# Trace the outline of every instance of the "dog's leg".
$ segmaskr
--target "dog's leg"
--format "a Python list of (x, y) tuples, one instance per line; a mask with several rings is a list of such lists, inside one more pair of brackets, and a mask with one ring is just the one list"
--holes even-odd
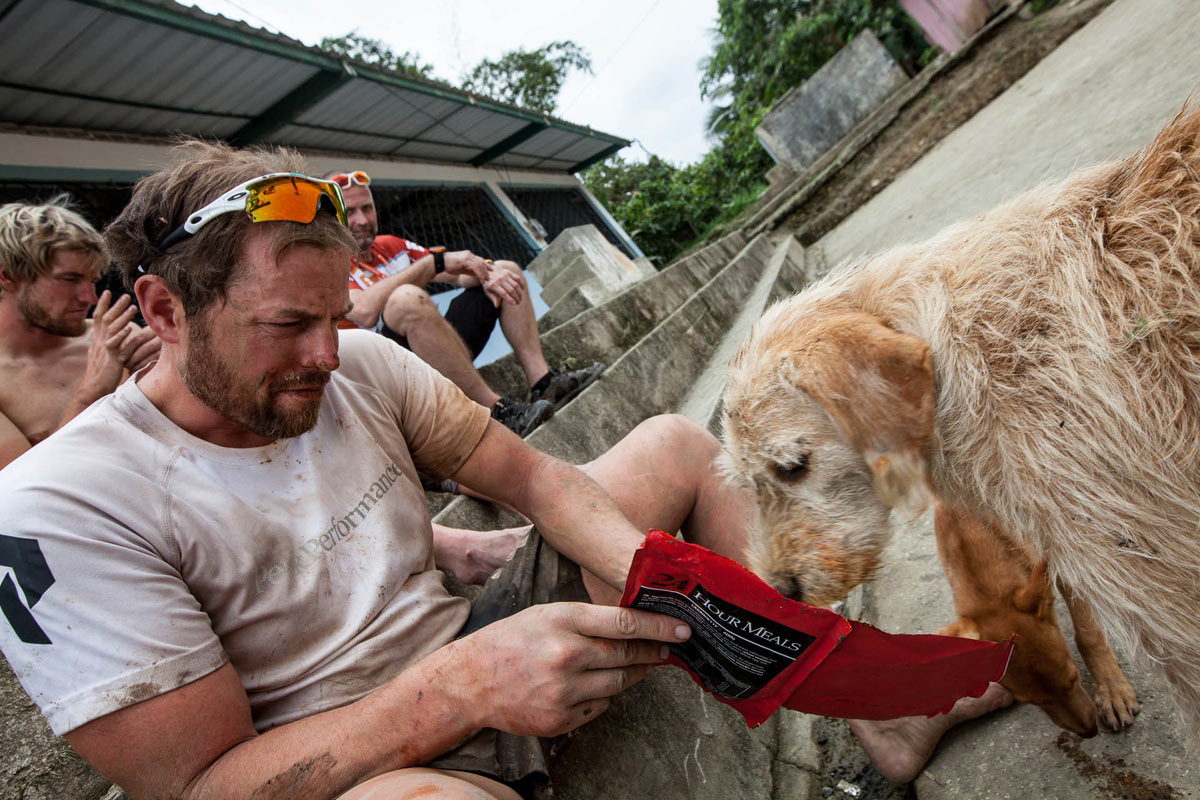
[(1101, 629), (1096, 621), (1089, 603), (1077, 595), (1063, 581), (1058, 581), (1058, 588), (1068, 607), (1074, 624), (1076, 645), (1092, 677), (1093, 685), (1093, 697), (1100, 718), (1106, 726), (1114, 730), (1121, 730), (1130, 726), (1140, 709), (1135, 690), (1124, 675)]

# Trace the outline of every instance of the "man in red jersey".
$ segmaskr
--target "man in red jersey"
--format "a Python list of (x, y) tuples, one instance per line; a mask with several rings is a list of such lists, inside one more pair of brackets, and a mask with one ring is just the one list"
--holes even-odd
[[(493, 416), (523, 437), (601, 376), (605, 365), (598, 362), (577, 370), (550, 367), (543, 356), (532, 303), (520, 266), (511, 261), (489, 261), (467, 250), (446, 251), (442, 248), (426, 248), (402, 238), (378, 233), (378, 219), (366, 172), (358, 171), (327, 173), (325, 177), (340, 184), (346, 206), (348, 226), (361, 250), (349, 280), (353, 309), (348, 318), (355, 326), (374, 330), (405, 346), (459, 386), (470, 398), (492, 410)], [(495, 392), (476, 371), (472, 362), (485, 345), (498, 321), (531, 386), (528, 402), (514, 401)], [(430, 293), (457, 287), (466, 290), (451, 302), (444, 318), (430, 300)]]

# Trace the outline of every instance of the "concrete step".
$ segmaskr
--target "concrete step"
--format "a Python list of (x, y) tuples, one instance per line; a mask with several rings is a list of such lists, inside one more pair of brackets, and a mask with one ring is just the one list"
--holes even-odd
[[(554, 366), (573, 358), (580, 365), (599, 360), (610, 365), (681, 306), (719, 271), (729, 265), (747, 247), (746, 240), (738, 233), (673, 264), (657, 274), (635, 285), (599, 306), (590, 307), (541, 334), (542, 349), (548, 362)], [(499, 393), (519, 399), (527, 396), (528, 384), (515, 355), (510, 354), (479, 369), (485, 381)], [(756, 257), (765, 263), (767, 255), (760, 252)], [(760, 248), (770, 248), (764, 238)]]
[(711, 359), (679, 406), (678, 411), (719, 436), (720, 397), (725, 383), (727, 365), (749, 333), (751, 327), (768, 305), (801, 289), (808, 279), (803, 248), (793, 236), (787, 236), (777, 243), (760, 281), (729, 329)]
[[(715, 271), (724, 266), (747, 244), (747, 240), (740, 231), (735, 231), (693, 253), (686, 255), (664, 268), (660, 273), (689, 273), (696, 281), (697, 288), (711, 278)], [(554, 303), (539, 321), (539, 331), (545, 334), (593, 306), (581, 288), (577, 287)], [(648, 264), (648, 259), (639, 259), (636, 263)]]
[[(610, 363), (603, 377), (527, 438), (536, 448), (572, 463), (584, 463), (599, 456), (650, 415), (674, 412), (710, 359), (772, 258), (773, 250), (767, 236), (760, 236), (745, 246), (727, 265), (696, 290), (689, 290), (697, 276), (712, 270), (707, 262), (693, 261), (655, 277), (554, 330), (551, 342), (542, 341), (549, 361), (551, 348), (567, 347), (562, 337), (571, 336), (570, 345), (583, 361), (606, 360)], [(505, 512), (460, 496), (435, 517), (446, 525), (481, 529), (509, 523), (512, 517)]]
[[(788, 711), (779, 712), (757, 729), (748, 729), (740, 715), (706, 695), (680, 670), (658, 670), (647, 680), (615, 699), (606, 714), (576, 733), (570, 747), (555, 766), (556, 797), (572, 800), (612, 797), (621, 800), (652, 796), (665, 800), (744, 798), (751, 800), (812, 797), (821, 756), (812, 733), (812, 717)], [(576, 463), (596, 457), (648, 416), (694, 405), (703, 425), (712, 414), (720, 392), (726, 362), (772, 294), (791, 291), (804, 268), (803, 251), (791, 236), (773, 244), (760, 236), (611, 366), (602, 379), (529, 437), (531, 445)], [(514, 516), (460, 497), (436, 518), (441, 523), (471, 527), (516, 524)], [(718, 259), (710, 252), (685, 263), (682, 268), (697, 276), (709, 273)], [(614, 781), (612, 764), (622, 764), (622, 780)]]

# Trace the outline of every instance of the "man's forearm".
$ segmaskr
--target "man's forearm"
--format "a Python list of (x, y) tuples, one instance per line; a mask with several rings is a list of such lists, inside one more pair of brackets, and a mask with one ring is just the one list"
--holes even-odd
[(623, 589), (634, 552), (644, 539), (645, 531), (638, 531), (621, 512), (610, 496), (588, 475), (574, 466), (547, 457), (531, 477), (528, 486), (527, 509), (539, 532), (560, 552), (619, 591)]
[(249, 796), (259, 800), (278, 798), (333, 798), (374, 775), (397, 769), (423, 765), (457, 745), (476, 729), (457, 709), (462, 705), (448, 695), (456, 686), (454, 643), (441, 649), (358, 702), (284, 725), (246, 740), (225, 752), (191, 782), (185, 795), (190, 800)]
[(64, 409), (55, 430), (59, 429), (88, 408), (91, 404), (115, 391), (128, 374), (123, 369), (118, 375), (116, 381), (106, 381), (97, 382), (85, 377), (73, 394)]

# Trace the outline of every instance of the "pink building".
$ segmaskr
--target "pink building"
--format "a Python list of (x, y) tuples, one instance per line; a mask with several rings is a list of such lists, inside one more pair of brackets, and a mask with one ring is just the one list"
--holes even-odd
[(901, 4), (912, 18), (920, 25), (927, 40), (947, 52), (954, 52), (987, 22), (991, 15), (1006, 4), (1009, 0), (900, 0)]

